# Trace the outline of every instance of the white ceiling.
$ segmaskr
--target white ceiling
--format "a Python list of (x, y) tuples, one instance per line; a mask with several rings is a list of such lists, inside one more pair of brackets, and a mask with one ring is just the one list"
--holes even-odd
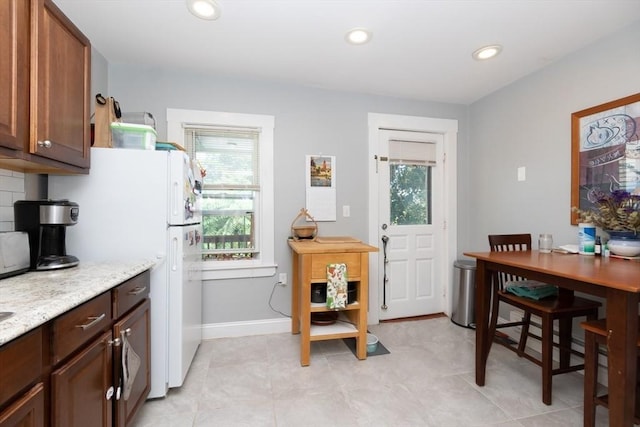
[[(182, 67), (216, 75), (232, 75), (271, 81), (281, 81), (319, 88), (424, 100), (469, 104), (640, 19), (640, 0), (218, 0), (224, 10), (217, 21), (200, 20), (189, 14), (184, 0), (53, 0), (89, 38), (96, 49), (111, 63), (126, 63), (165, 67)], [(471, 52), (487, 43), (504, 45), (502, 54), (490, 61), (480, 62), (471, 59)], [(374, 33), (371, 42), (361, 46), (348, 45), (343, 37), (353, 27), (365, 27)]]

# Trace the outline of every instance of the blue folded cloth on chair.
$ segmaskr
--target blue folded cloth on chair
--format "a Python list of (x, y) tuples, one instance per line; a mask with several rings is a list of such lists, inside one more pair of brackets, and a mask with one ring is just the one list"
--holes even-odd
[(539, 300), (551, 296), (557, 295), (557, 287), (549, 284), (533, 280), (523, 280), (519, 281), (510, 281), (505, 284), (505, 290), (515, 295), (532, 299)]

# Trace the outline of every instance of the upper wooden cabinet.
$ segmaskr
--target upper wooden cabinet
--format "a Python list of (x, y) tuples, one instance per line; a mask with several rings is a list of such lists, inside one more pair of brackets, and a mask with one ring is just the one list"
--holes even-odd
[(90, 42), (66, 16), (56, 7), (52, 0), (32, 0), (28, 3), (22, 0), (7, 0), (0, 7), (0, 44), (3, 52), (11, 52), (7, 57), (0, 58), (0, 87), (4, 93), (12, 94), (6, 99), (0, 100), (0, 167), (30, 173), (88, 173), (90, 162)]
[(14, 150), (22, 150), (28, 144), (29, 132), (29, 4), (22, 0), (7, 0), (0, 2), (0, 54), (0, 116), (0, 147), (4, 147)]

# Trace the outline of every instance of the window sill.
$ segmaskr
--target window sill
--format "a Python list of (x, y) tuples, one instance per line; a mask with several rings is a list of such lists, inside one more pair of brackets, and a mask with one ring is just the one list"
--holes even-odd
[(212, 280), (231, 279), (248, 278), (269, 277), (276, 275), (277, 264), (265, 264), (254, 262), (231, 261), (227, 262), (205, 261), (203, 263), (202, 280)]

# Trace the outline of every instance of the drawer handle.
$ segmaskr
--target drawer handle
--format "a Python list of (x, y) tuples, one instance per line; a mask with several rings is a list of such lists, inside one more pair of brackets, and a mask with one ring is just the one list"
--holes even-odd
[(92, 327), (98, 323), (106, 317), (106, 316), (105, 312), (99, 316), (91, 316), (87, 318), (90, 320), (88, 323), (81, 325), (76, 325), (77, 328), (82, 328), (80, 329), (86, 330)]
[(129, 295), (138, 295), (142, 293), (146, 290), (146, 286), (142, 286), (144, 287), (137, 287), (128, 292)]
[(128, 328), (126, 329), (122, 331), (121, 332), (121, 336), (122, 334), (123, 338), (126, 336), (130, 336), (132, 332), (131, 328)]

